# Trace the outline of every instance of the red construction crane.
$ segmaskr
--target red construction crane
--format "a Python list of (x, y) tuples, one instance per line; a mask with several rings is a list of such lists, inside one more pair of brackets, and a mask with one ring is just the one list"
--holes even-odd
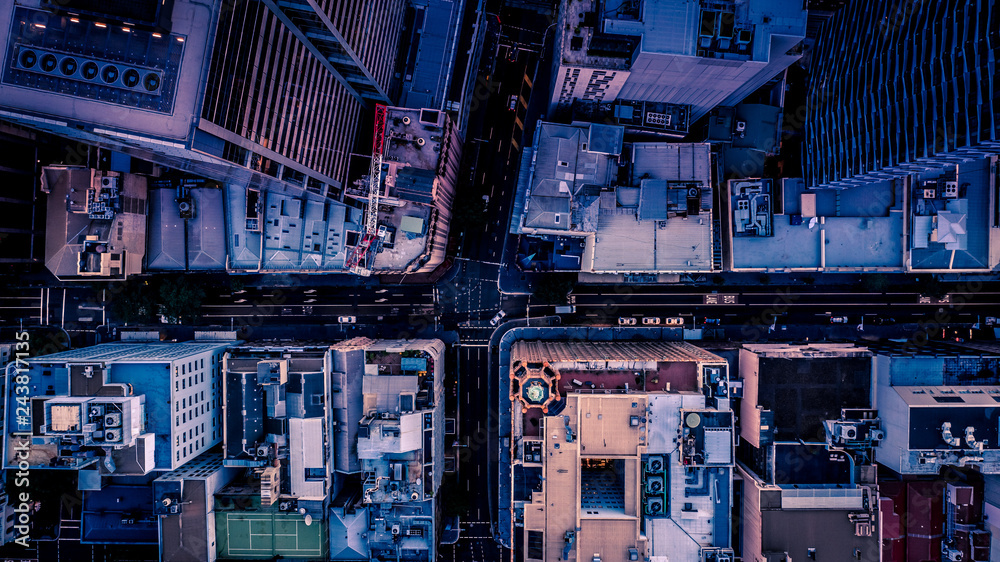
[(384, 153), (384, 135), (387, 112), (387, 107), (382, 104), (376, 104), (375, 113), (372, 158), (369, 180), (368, 204), (365, 214), (365, 229), (358, 243), (348, 255), (345, 261), (345, 268), (358, 275), (365, 276), (371, 276), (371, 266), (377, 253), (381, 240), (378, 230), (378, 211), (380, 192), (381, 167)]

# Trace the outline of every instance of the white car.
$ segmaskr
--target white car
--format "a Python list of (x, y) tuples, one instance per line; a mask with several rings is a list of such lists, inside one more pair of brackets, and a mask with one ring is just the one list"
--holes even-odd
[(500, 310), (490, 321), (490, 326), (497, 326), (506, 315), (506, 311)]
[(631, 326), (636, 325), (637, 321), (636, 318), (628, 317), (621, 317), (617, 320), (619, 325), (627, 326)]
[(645, 317), (641, 320), (643, 325), (657, 325), (661, 324), (661, 319), (658, 317)]
[(684, 319), (681, 317), (669, 317), (664, 319), (664, 323), (667, 325), (680, 326), (684, 325)]
[(342, 324), (352, 324), (356, 323), (356, 317), (354, 316), (339, 316), (338, 318), (338, 322)]
[(831, 323), (848, 323), (848, 317), (844, 316), (837, 316), (835, 317), (831, 317), (830, 320)]

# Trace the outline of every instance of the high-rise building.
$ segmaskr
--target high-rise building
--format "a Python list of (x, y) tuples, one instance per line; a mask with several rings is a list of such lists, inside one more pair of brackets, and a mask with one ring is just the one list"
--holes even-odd
[(0, 14), (0, 25), (10, 30), (4, 49), (4, 61), (0, 90), (0, 118), (215, 179), (260, 188), (296, 188), (319, 194), (339, 193), (361, 114), (367, 104), (392, 100), (393, 69), (401, 30), (404, 0), (328, 1), (318, 3), (238, 2), (204, 3), (182, 0), (163, 3), (147, 0), (123, 4), (76, 0), (55, 3), (35, 0), (6, 7)]
[[(28, 461), (32, 467), (96, 470), (103, 474), (120, 475), (146, 474), (154, 470), (174, 470), (222, 441), (222, 405), (221, 358), (229, 342), (193, 341), (178, 343), (142, 342), (109, 343), (31, 358), (25, 366), (7, 368), (12, 372), (18, 370), (26, 392), (10, 392), (6, 409), (6, 456), (3, 466), (17, 468), (19, 459), (13, 446), (20, 443), (27, 446)], [(18, 415), (26, 409), (30, 411), (29, 416)]]
[(802, 55), (796, 48), (806, 33), (806, 9), (800, 0), (631, 0), (610, 3), (593, 0), (562, 0), (555, 30), (553, 81), (549, 113), (568, 106), (576, 99), (611, 102), (619, 97), (624, 99), (690, 105), (690, 121), (696, 120), (718, 105), (734, 105), (780, 73)]
[(844, 187), (950, 166), (1000, 151), (1000, 100), (993, 61), (1000, 49), (995, 36), (997, 3), (954, 0), (943, 2), (900, 2), (882, 0), (845, 5), (824, 25), (812, 57), (806, 109), (804, 161), (808, 186)]

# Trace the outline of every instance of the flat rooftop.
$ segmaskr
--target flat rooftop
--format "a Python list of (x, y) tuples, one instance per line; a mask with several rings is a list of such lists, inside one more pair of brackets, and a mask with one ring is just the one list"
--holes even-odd
[[(74, 22), (69, 15), (57, 15), (41, 9), (42, 0), (30, 0), (16, 5), (10, 3), (0, 14), (0, 29), (10, 30), (5, 46), (3, 76), (0, 86), (0, 106), (16, 111), (92, 124), (118, 130), (122, 129), (154, 137), (183, 140), (188, 138), (201, 101), (199, 97), (202, 70), (209, 56), (212, 10), (208, 6), (186, 0), (176, 0), (172, 11), (170, 32), (157, 33), (144, 29), (101, 24), (83, 19)], [(68, 77), (61, 63), (66, 55), (76, 60), (68, 68), (74, 69)], [(60, 68), (49, 67), (44, 57), (48, 54), (55, 56)], [(90, 76), (91, 61), (101, 70)], [(118, 67), (104, 74), (109, 63)], [(134, 84), (130, 69), (137, 72)]]
[[(243, 185), (227, 185), (225, 189), (227, 232), (227, 247), (231, 269), (257, 271), (342, 271), (345, 257), (347, 208), (343, 203), (305, 193), (295, 196), (276, 191), (261, 191), (249, 189)], [(256, 200), (258, 204), (247, 206), (250, 200)]]
[[(773, 201), (780, 195), (772, 193), (772, 211), (769, 215), (773, 236), (734, 236), (730, 241), (734, 269), (758, 270), (791, 268), (835, 270), (849, 270), (882, 268), (899, 270), (903, 268), (904, 252), (902, 237), (904, 223), (902, 182), (884, 181), (845, 190), (807, 190), (802, 180), (783, 180), (781, 188), (781, 201)], [(731, 180), (729, 184), (730, 194), (730, 219), (733, 233), (740, 219), (739, 196), (732, 191), (736, 185), (760, 184), (760, 180)], [(784, 211), (774, 215), (774, 210)]]
[[(585, 245), (578, 270), (589, 272), (644, 272), (711, 271), (713, 267), (712, 200), (710, 146), (705, 144), (645, 143), (623, 144), (624, 129), (620, 126), (600, 125), (578, 126), (541, 123), (536, 132), (534, 159), (522, 161), (522, 166), (530, 166), (530, 180), (519, 183), (518, 201), (524, 201), (519, 227), (522, 234), (549, 236), (556, 235), (582, 237)], [(625, 168), (618, 166), (618, 158), (621, 154), (631, 165)]]

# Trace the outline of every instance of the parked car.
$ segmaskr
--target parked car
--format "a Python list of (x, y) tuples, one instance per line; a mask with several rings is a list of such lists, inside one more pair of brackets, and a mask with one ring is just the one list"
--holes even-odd
[(830, 318), (830, 322), (833, 323), (848, 323), (849, 319), (845, 316), (834, 316)]
[(357, 320), (355, 316), (339, 316), (338, 318), (338, 322), (344, 324), (352, 324), (356, 323), (356, 319)]
[(886, 317), (876, 316), (873, 322), (876, 325), (890, 325), (898, 323), (896, 319), (891, 317)]
[(714, 325), (718, 325), (721, 323), (721, 319), (717, 318), (709, 318), (707, 317), (703, 319), (703, 324)]
[(506, 311), (500, 310), (490, 321), (490, 326), (497, 326), (500, 322), (506, 315)]
[(617, 320), (619, 325), (628, 326), (636, 325), (637, 321), (636, 318), (628, 317), (621, 317)]
[(642, 320), (643, 325), (657, 325), (661, 324), (661, 319), (658, 317), (644, 317)]
[(669, 317), (664, 319), (664, 324), (671, 326), (684, 326), (684, 319), (681, 317)]
[(517, 105), (518, 101), (518, 97), (516, 94), (510, 96), (508, 105), (509, 109), (509, 110), (513, 111), (516, 110)]

